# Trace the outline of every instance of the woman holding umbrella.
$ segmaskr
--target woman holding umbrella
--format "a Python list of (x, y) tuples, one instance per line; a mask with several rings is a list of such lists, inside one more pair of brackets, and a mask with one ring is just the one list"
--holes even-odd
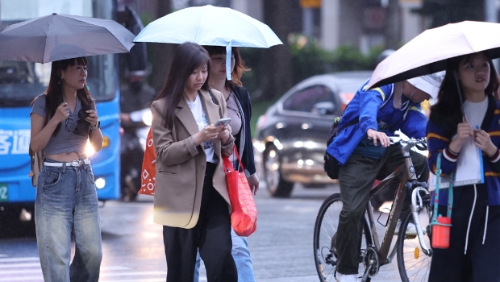
[[(448, 59), (448, 67), (438, 95), (438, 101), (431, 109), (430, 119), (427, 128), (427, 137), (429, 153), (428, 164), (431, 171), (435, 174), (439, 153), (441, 152), (441, 169), (443, 174), (451, 174), (455, 169), (463, 146), (470, 140), (481, 150), (483, 155), (484, 183), (457, 187), (453, 188), (453, 210), (451, 222), (449, 249), (434, 248), (429, 281), (476, 281), (487, 282), (500, 281), (500, 269), (497, 264), (500, 259), (500, 241), (498, 237), (500, 230), (500, 155), (500, 103), (494, 98), (498, 88), (495, 68), (486, 52), (481, 52)], [(444, 188), (439, 195), (439, 214), (446, 214), (449, 193)], [(478, 166), (469, 169), (480, 169)]]
[(163, 88), (151, 106), (153, 116), (152, 131), (157, 156), (156, 169), (156, 186), (154, 208), (154, 222), (164, 225), (163, 232), (166, 258), (168, 267), (167, 282), (194, 282), (194, 268), (198, 249), (207, 269), (207, 277), (209, 282), (221, 281), (234, 282), (238, 280), (235, 264), (231, 254), (231, 244), (230, 204), (222, 162), (222, 155), (230, 156), (233, 151), (234, 139), (227, 126), (213, 126), (219, 119), (226, 116), (226, 103), (221, 93), (215, 90), (210, 93), (207, 80), (210, 69), (210, 58), (206, 50), (197, 44), (188, 42), (178, 46)]
[[(87, 70), (87, 60), (83, 57), (53, 62), (49, 84), (45, 94), (40, 95), (34, 100), (31, 113), (31, 148), (35, 153), (43, 150), (44, 156), (43, 166), (39, 175), (35, 205), (36, 234), (41, 266), (45, 281), (98, 281), (102, 255), (97, 196), (90, 160), (86, 158), (85, 150), (86, 142), (90, 141), (96, 151), (101, 150), (103, 138), (100, 128), (95, 103), (86, 86)], [(71, 244), (71, 236), (73, 232), (77, 249), (75, 257), (70, 266)]]

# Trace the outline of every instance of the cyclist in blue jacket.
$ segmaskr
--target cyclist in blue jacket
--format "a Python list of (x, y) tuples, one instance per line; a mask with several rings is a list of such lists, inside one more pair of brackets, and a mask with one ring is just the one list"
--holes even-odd
[[(424, 76), (397, 83), (387, 85), (372, 89), (367, 89), (368, 81), (359, 89), (347, 107), (340, 121), (339, 128), (343, 128), (328, 147), (327, 152), (338, 160), (340, 165), (339, 176), (339, 183), (343, 206), (340, 216), (336, 242), (337, 256), (337, 281), (346, 282), (356, 281), (359, 263), (359, 244), (362, 232), (362, 219), (372, 186), (375, 180), (384, 178), (405, 162), (399, 145), (390, 146), (388, 135), (394, 135), (394, 131), (400, 130), (409, 137), (418, 138), (425, 137), (426, 131), (427, 118), (420, 108), (421, 102), (437, 95), (439, 80), (431, 76)], [(427, 181), (428, 175), (425, 157), (415, 152), (411, 152), (411, 157), (420, 181)]]

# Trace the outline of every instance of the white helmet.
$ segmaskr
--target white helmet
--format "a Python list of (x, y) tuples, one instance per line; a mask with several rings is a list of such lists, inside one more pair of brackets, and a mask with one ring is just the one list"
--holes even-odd
[(436, 99), (439, 91), (440, 87), (445, 75), (445, 71), (435, 73), (431, 74), (413, 78), (407, 80), (408, 82), (417, 88), (430, 95), (432, 99)]

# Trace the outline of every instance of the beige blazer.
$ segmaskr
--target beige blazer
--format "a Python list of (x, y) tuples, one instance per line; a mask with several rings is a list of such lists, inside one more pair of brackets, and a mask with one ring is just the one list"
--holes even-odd
[[(190, 109), (185, 99), (181, 99), (175, 110), (176, 117), (171, 131), (162, 125), (162, 118), (164, 111), (165, 98), (153, 101), (151, 108), (153, 116), (152, 131), (157, 156), (156, 161), (156, 189), (154, 199), (154, 210), (153, 219), (155, 223), (163, 225), (188, 229), (193, 228), (197, 223), (199, 216), (206, 163), (206, 156), (202, 144), (196, 147), (189, 138), (199, 131), (198, 126)], [(228, 205), (228, 212), (230, 212), (230, 203), (226, 183), (225, 175), (223, 170), (221, 153), (228, 156), (233, 152), (234, 139), (231, 134), (229, 143), (222, 147), (220, 139), (214, 140), (214, 150), (219, 160), (213, 179), (213, 185), (226, 201)], [(208, 119), (208, 123), (212, 124), (222, 117), (226, 117), (226, 102), (221, 93), (215, 90), (212, 91), (219, 104), (214, 104), (210, 95), (207, 91), (201, 91), (200, 99)]]

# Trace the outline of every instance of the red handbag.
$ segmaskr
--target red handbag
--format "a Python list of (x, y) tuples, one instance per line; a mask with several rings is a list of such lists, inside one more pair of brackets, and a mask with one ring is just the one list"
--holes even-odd
[(231, 217), (231, 225), (236, 234), (240, 236), (249, 236), (256, 230), (257, 216), (257, 210), (251, 190), (244, 172), (244, 168), (237, 150), (235, 148), (234, 153), (237, 157), (242, 171), (234, 170), (232, 162), (225, 155), (223, 158), (224, 171), (226, 175), (227, 188), (232, 208)]
[(156, 153), (152, 137), (152, 132), (151, 127), (147, 135), (146, 146), (142, 165), (141, 182), (141, 186), (138, 192), (140, 194), (150, 195), (154, 196), (156, 183), (156, 177), (155, 179), (156, 171), (155, 167), (156, 163)]

